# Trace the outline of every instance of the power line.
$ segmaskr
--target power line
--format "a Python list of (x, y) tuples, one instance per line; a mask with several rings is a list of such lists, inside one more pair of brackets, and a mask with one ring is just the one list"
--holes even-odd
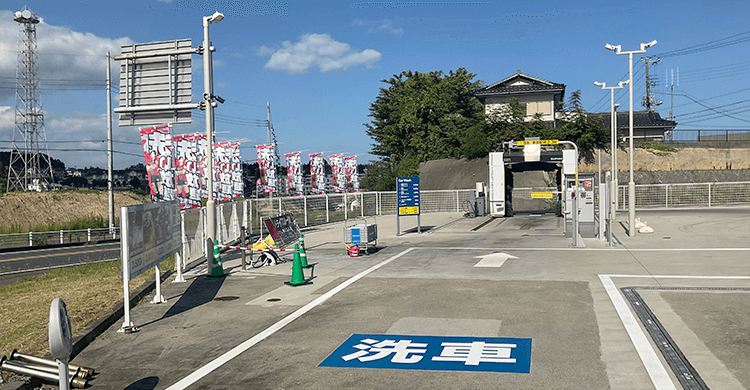
[(750, 42), (750, 31), (746, 31), (735, 35), (700, 44), (659, 54), (658, 56), (664, 58), (692, 54), (720, 48), (743, 43)]

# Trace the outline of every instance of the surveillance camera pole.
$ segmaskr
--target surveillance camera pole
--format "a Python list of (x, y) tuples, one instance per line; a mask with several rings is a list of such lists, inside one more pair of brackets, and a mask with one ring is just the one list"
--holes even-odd
[(630, 175), (628, 187), (628, 199), (629, 203), (628, 212), (628, 235), (634, 238), (636, 234), (635, 223), (635, 188), (633, 174), (634, 157), (633, 134), (633, 54), (645, 53), (646, 49), (656, 44), (656, 40), (647, 43), (640, 43), (640, 50), (626, 52), (622, 51), (620, 45), (614, 46), (607, 44), (604, 48), (614, 51), (618, 55), (628, 54), (629, 60), (629, 122), (629, 149), (630, 171)]
[[(214, 125), (213, 104), (213, 83), (212, 60), (212, 49), (209, 37), (209, 25), (213, 20), (214, 24), (222, 19), (223, 15), (217, 13), (213, 15), (203, 17), (203, 29), (204, 33), (203, 48), (204, 90), (203, 96), (206, 113), (206, 122), (205, 122), (207, 138), (206, 156), (207, 186), (208, 197), (206, 205), (206, 221), (207, 241), (213, 243), (216, 238), (216, 210), (214, 198), (213, 144)], [(208, 273), (211, 273), (211, 258), (213, 251), (213, 247), (207, 248), (206, 256), (208, 260)], [(217, 18), (217, 14), (222, 16)]]
[(614, 102), (614, 89), (619, 89), (623, 88), (623, 85), (629, 83), (629, 81), (620, 81), (617, 86), (607, 87), (605, 82), (600, 83), (595, 81), (595, 85), (599, 86), (603, 89), (609, 89), (611, 96), (611, 158), (611, 169), (613, 177), (611, 184), (611, 198), (610, 211), (613, 222), (616, 218), (617, 202), (618, 201), (617, 192), (617, 174), (618, 170), (617, 159), (617, 123), (616, 110), (617, 106)]

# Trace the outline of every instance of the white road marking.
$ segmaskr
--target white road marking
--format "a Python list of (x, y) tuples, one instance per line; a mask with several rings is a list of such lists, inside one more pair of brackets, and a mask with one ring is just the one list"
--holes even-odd
[(441, 250), (473, 250), (488, 251), (501, 250), (524, 251), (579, 251), (590, 252), (594, 251), (615, 252), (688, 252), (711, 251), (750, 251), (750, 248), (662, 248), (591, 248), (557, 247), (545, 248), (531, 247), (527, 248), (521, 247), (507, 247), (503, 248), (483, 247), (449, 247), (431, 246), (429, 247), (423, 247), (413, 248), (423, 250), (428, 249), (432, 250), (436, 249)]
[(502, 252), (500, 253), (495, 253), (484, 255), (474, 257), (477, 258), (483, 259), (473, 266), (475, 267), (501, 267), (507, 259), (512, 258), (517, 260), (517, 257)]
[(654, 384), (657, 390), (668, 389), (675, 389), (675, 385), (671, 380), (666, 372), (666, 370), (654, 351), (640, 326), (633, 315), (619, 291), (612, 280), (612, 278), (642, 278), (665, 279), (700, 279), (749, 280), (750, 276), (710, 276), (706, 275), (702, 276), (672, 275), (635, 275), (612, 274), (608, 275), (598, 275), (614, 306), (621, 320)]
[(616, 286), (608, 275), (598, 275), (615, 308), (633, 344), (653, 383), (657, 390), (671, 390), (676, 388), (670, 377), (639, 325)]
[(186, 388), (256, 344), (273, 334), (345, 288), (372, 272), (386, 265), (413, 250), (415, 248), (410, 248), (402, 252), (387, 259), (352, 277), (328, 292), (274, 324), (255, 336), (245, 341), (207, 364), (171, 386), (166, 390), (181, 390)]

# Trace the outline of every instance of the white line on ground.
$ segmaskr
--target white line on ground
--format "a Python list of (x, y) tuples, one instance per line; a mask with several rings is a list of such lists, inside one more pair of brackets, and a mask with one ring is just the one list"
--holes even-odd
[(676, 388), (665, 369), (626, 303), (624, 299), (611, 279), (610, 275), (598, 275), (612, 302), (646, 369), (653, 383), (657, 390), (672, 390)]
[(235, 347), (171, 386), (166, 390), (181, 390), (186, 388), (256, 344), (263, 340), (320, 304), (350, 285), (372, 272), (408, 253), (415, 248), (410, 248), (383, 261), (352, 277), (328, 292), (294, 312), (278, 322), (272, 325), (260, 333)]
[(432, 246), (428, 247), (419, 247), (413, 249), (423, 249), (458, 250), (470, 250), (493, 251), (502, 250), (525, 251), (581, 251), (588, 252), (595, 251), (616, 252), (620, 251), (625, 252), (683, 252), (706, 251), (750, 251), (750, 248), (663, 248), (637, 248), (633, 249), (623, 248), (581, 248), (567, 247), (547, 248), (501, 247), (449, 247)]

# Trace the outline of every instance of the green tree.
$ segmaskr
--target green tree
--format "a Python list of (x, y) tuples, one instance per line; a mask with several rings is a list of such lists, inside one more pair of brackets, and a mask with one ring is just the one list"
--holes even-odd
[(372, 153), (384, 159), (390, 159), (391, 154), (400, 156), (399, 160), (409, 157), (416, 157), (419, 162), (443, 158), (457, 158), (462, 156), (461, 149), (465, 139), (465, 131), (483, 121), (483, 106), (470, 92), (480, 86), (479, 82), (471, 82), (475, 75), (462, 68), (445, 74), (441, 70), (427, 73), (405, 71), (381, 82), (388, 84), (387, 88), (381, 88), (378, 96), (370, 108), (371, 123), (365, 124), (367, 133), (374, 141)]

